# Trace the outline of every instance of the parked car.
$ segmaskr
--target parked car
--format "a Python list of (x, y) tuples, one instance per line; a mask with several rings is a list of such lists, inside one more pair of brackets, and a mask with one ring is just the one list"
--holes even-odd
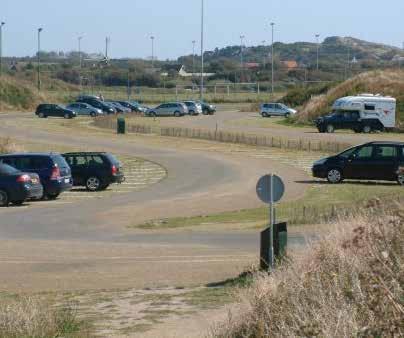
[(148, 110), (146, 114), (148, 116), (173, 116), (178, 117), (183, 116), (188, 114), (188, 110), (187, 106), (183, 103), (179, 102), (175, 102), (171, 103), (166, 103), (162, 104), (155, 108), (151, 109)]
[(115, 114), (117, 113), (116, 109), (105, 102), (91, 97), (79, 97), (76, 102), (85, 103), (86, 103), (96, 108), (100, 109), (106, 114)]
[(33, 173), (25, 173), (9, 165), (0, 163), (0, 206), (8, 206), (10, 202), (15, 205), (20, 205), (28, 199), (40, 199), (43, 194), (43, 189), (38, 175)]
[(201, 106), (202, 108), (202, 113), (205, 115), (211, 115), (215, 114), (216, 110), (216, 106), (209, 104), (205, 102), (197, 101)]
[(37, 108), (35, 113), (38, 117), (42, 118), (46, 118), (50, 116), (53, 117), (63, 117), (67, 119), (70, 119), (76, 117), (77, 115), (75, 111), (68, 109), (56, 104), (40, 104)]
[(404, 185), (404, 142), (371, 142), (348, 149), (337, 155), (325, 158), (315, 162), (312, 168), (313, 176), (319, 178), (325, 178), (331, 183), (339, 183), (346, 179), (397, 181), (400, 185)]
[(262, 117), (281, 116), (288, 117), (292, 115), (296, 114), (297, 111), (281, 103), (265, 103), (261, 105), (260, 109)]
[(121, 164), (112, 154), (101, 152), (80, 152), (76, 153), (67, 153), (63, 155), (71, 169), (73, 178), (74, 186), (85, 186), (90, 191), (94, 191), (105, 190), (111, 183), (122, 183), (125, 179)]
[(150, 108), (143, 105), (136, 101), (128, 101), (131, 105), (135, 106), (135, 111), (138, 112), (145, 114), (147, 113), (147, 112)]
[(116, 109), (118, 113), (130, 113), (132, 111), (131, 109), (124, 106), (119, 103), (120, 102), (114, 101), (107, 101), (105, 102), (111, 105)]
[(79, 95), (76, 101), (79, 101), (87, 99), (93, 99), (103, 101), (100, 96), (95, 95), (83, 94), (81, 95)]
[(361, 94), (357, 96), (344, 97), (335, 101), (333, 105), (331, 114), (318, 118), (314, 121), (320, 133), (332, 133), (338, 129), (350, 129), (358, 133), (368, 133), (375, 131), (391, 130), (395, 127), (396, 119), (396, 99), (389, 97), (384, 97), (379, 95), (367, 94)]
[(184, 101), (184, 103), (187, 107), (189, 112), (189, 115), (197, 115), (202, 114), (202, 106), (200, 103), (193, 101)]
[(55, 199), (63, 192), (71, 189), (73, 184), (70, 168), (63, 157), (59, 154), (55, 153), (23, 153), (19, 154), (10, 154), (0, 155), (0, 163), (7, 164), (23, 172), (38, 174), (44, 189), (43, 196), (49, 199)]
[(77, 115), (88, 115), (94, 117), (103, 115), (103, 111), (101, 109), (97, 108), (94, 107), (86, 103), (77, 102), (75, 103), (70, 104), (65, 108), (67, 109), (75, 111)]

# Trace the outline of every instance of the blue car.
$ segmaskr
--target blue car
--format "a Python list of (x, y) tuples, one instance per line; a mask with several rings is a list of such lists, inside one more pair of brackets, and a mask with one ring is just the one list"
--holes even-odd
[(0, 155), (0, 163), (4, 163), (24, 172), (31, 173), (36, 173), (39, 177), (44, 189), (43, 197), (50, 199), (56, 199), (62, 192), (70, 190), (73, 186), (73, 182), (71, 174), (71, 170), (65, 159), (60, 154), (54, 153), (23, 153), (19, 154), (12, 154)]
[(20, 205), (28, 199), (38, 199), (42, 197), (43, 193), (43, 188), (40, 182), (39, 175), (30, 173), (32, 174), (22, 172), (6, 164), (0, 164), (0, 206), (5, 207), (11, 203), (15, 205)]

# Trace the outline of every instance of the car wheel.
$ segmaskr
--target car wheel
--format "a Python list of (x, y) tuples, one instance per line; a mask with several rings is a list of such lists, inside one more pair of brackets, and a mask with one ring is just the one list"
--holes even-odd
[(190, 112), (189, 110), (189, 115), (195, 115), (195, 113), (192, 109)]
[(40, 112), (38, 115), (39, 118), (45, 118), (45, 116), (43, 112)]
[(285, 118), (289, 118), (290, 117), (290, 113), (286, 113), (285, 116)]
[(0, 190), (0, 206), (5, 207), (7, 207), (9, 204), (9, 200), (7, 192), (3, 190)]
[(13, 201), (11, 202), (13, 205), (20, 206), (24, 203), (24, 200), (19, 200), (17, 201)]
[(204, 109), (202, 113), (204, 114), (202, 115), (208, 115), (208, 113), (209, 113), (207, 109)]
[(94, 176), (87, 178), (86, 183), (86, 188), (88, 191), (92, 191), (92, 192), (100, 190), (101, 184), (101, 182), (99, 178), (95, 176)]
[(47, 199), (49, 200), (53, 200), (58, 199), (56, 198), (60, 195), (58, 194), (48, 194), (50, 193), (46, 194)]
[(404, 186), (404, 174), (399, 174), (397, 178), (397, 181), (399, 185)]
[(268, 114), (265, 112), (263, 112), (261, 113), (262, 117), (268, 117)]
[(64, 113), (64, 117), (65, 119), (69, 119), (70, 118), (70, 114), (66, 113), (65, 115)]
[(334, 168), (335, 169), (330, 169), (327, 173), (327, 179), (330, 183), (334, 184), (342, 182), (343, 179), (341, 170)]
[(174, 116), (176, 117), (180, 117), (181, 116), (180, 112), (176, 111), (175, 113), (174, 111)]
[(92, 117), (96, 117), (96, 113), (95, 112), (91, 112), (90, 115)]
[(326, 129), (327, 133), (334, 133), (335, 129), (333, 125), (331, 124), (330, 124), (326, 126)]
[(367, 125), (363, 126), (363, 132), (366, 133), (370, 133), (372, 130), (371, 126)]

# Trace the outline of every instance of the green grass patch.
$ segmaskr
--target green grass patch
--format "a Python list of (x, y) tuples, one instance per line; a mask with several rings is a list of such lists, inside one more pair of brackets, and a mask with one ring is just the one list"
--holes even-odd
[[(311, 184), (304, 197), (296, 201), (283, 202), (278, 204), (276, 210), (278, 219), (287, 221), (291, 224), (317, 224), (330, 221), (338, 217), (355, 212), (373, 198), (391, 199), (392, 200), (404, 197), (404, 188), (393, 183), (347, 182), (337, 185), (332, 185), (325, 182), (312, 182), (308, 181), (301, 184)], [(130, 226), (143, 229), (166, 229), (218, 224), (262, 223), (266, 222), (268, 215), (268, 210), (265, 206), (260, 208), (250, 209), (219, 213), (212, 215), (204, 215), (192, 217), (180, 217), (155, 220), (140, 224)], [(259, 224), (255, 227), (261, 227)]]

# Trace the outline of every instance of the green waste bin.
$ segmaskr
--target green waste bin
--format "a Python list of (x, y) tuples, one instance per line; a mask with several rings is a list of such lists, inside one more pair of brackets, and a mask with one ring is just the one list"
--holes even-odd
[[(273, 241), (275, 262), (279, 262), (281, 259), (285, 257), (287, 248), (287, 223), (279, 223), (274, 225), (274, 236)], [(262, 270), (269, 270), (270, 266), (271, 257), (270, 246), (270, 233), (272, 229), (268, 228), (261, 232), (260, 259), (260, 266)]]
[(125, 134), (126, 132), (126, 122), (124, 117), (118, 117), (117, 122), (117, 133), (120, 134)]

